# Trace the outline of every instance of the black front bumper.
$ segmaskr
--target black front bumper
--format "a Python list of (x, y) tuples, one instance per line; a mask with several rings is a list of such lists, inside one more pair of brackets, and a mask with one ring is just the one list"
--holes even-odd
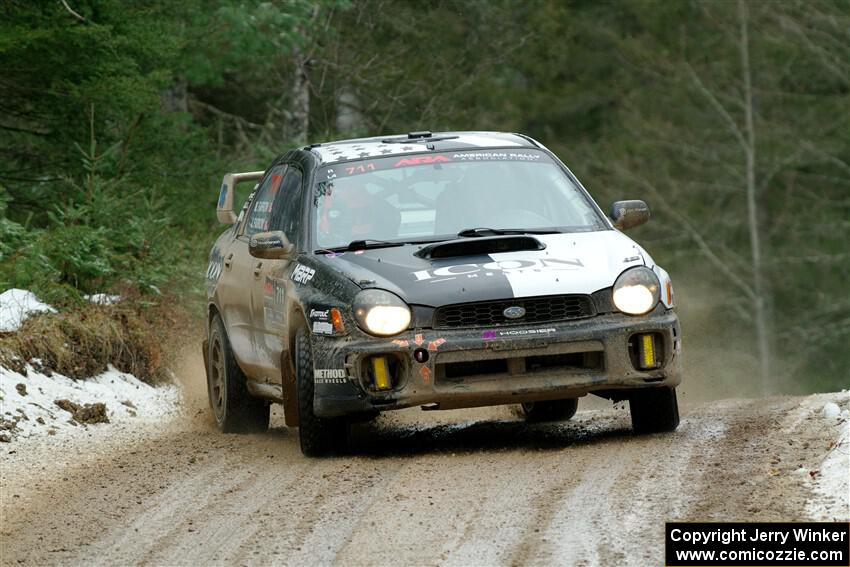
[[(388, 339), (376, 338), (357, 331), (346, 337), (314, 337), (313, 354), (316, 380), (314, 406), (317, 415), (328, 417), (425, 405), (443, 409), (569, 398), (595, 392), (677, 385), (681, 382), (681, 334), (676, 313), (661, 306), (649, 314), (639, 317), (611, 314), (573, 321), (491, 329), (412, 330)], [(651, 333), (657, 338), (658, 369), (638, 371), (633, 348), (635, 336)], [(393, 361), (394, 389), (376, 392), (369, 374), (369, 358), (382, 355)], [(423, 351), (427, 352), (427, 362), (416, 362), (416, 350)]]

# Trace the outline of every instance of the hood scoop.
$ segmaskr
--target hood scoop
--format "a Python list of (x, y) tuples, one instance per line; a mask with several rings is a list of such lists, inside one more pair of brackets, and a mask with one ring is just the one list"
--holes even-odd
[(539, 251), (546, 248), (545, 244), (536, 238), (530, 236), (516, 235), (503, 236), (465, 238), (441, 242), (428, 245), (415, 252), (415, 256), (425, 259), (433, 259), (466, 256), (484, 255), (498, 253), (533, 250)]

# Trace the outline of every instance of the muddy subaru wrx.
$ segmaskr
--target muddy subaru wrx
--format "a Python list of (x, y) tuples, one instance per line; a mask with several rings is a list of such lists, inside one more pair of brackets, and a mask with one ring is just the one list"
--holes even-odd
[[(575, 413), (578, 398), (590, 393), (616, 401), (628, 400), (636, 433), (675, 430), (679, 420), (675, 388), (680, 382), (681, 339), (669, 275), (637, 244), (620, 231), (647, 221), (650, 212), (643, 201), (617, 201), (607, 217), (564, 164), (539, 143), (523, 135), (479, 132), (437, 133), (422, 132), (399, 136), (359, 139), (307, 146), (282, 155), (266, 171), (225, 175), (219, 198), (218, 219), (232, 226), (215, 241), (205, 278), (208, 296), (208, 337), (204, 345), (210, 402), (217, 421), (223, 431), (259, 431), (268, 426), (271, 401), (283, 404), (286, 424), (299, 427), (302, 452), (309, 455), (325, 454), (346, 443), (349, 424), (391, 410), (413, 406), (431, 410), (520, 403), (529, 421), (568, 419)], [(257, 184), (238, 215), (233, 210), (235, 185), (246, 180)]]

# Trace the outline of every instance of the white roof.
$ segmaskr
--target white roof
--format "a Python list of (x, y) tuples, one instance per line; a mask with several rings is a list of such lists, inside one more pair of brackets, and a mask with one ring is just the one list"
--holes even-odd
[[(430, 137), (406, 139), (402, 136), (389, 136), (332, 142), (312, 147), (309, 149), (319, 157), (322, 163), (330, 163), (428, 151), (427, 144), (433, 144), (435, 151), (449, 151), (463, 149), (506, 147), (530, 147), (531, 143), (517, 135), (491, 132), (448, 132), (446, 133), (433, 133)], [(384, 140), (394, 140), (388, 143)]]

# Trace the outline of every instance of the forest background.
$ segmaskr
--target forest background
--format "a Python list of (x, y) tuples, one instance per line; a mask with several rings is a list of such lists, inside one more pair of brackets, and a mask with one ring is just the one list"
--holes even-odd
[[(343, 138), (424, 130), (491, 130), (523, 132), (540, 140), (569, 165), (604, 208), (617, 199), (640, 198), (651, 204), (653, 221), (631, 233), (673, 276), (684, 329), (688, 386), (715, 396), (810, 392), (846, 388), (850, 382), (850, 7), (848, 0), (580, 1), (576, 0), (352, 1), (342, 0), (236, 1), (4, 0), (0, 21), (0, 290), (27, 288), (60, 310), (37, 329), (58, 328), (52, 344), (30, 336), (6, 338), (7, 348), (27, 355), (98, 340), (103, 327), (85, 330), (85, 320), (103, 322), (83, 296), (103, 292), (119, 293), (130, 300), (104, 317), (109, 321), (139, 320), (152, 353), (176, 319), (189, 328), (202, 325), (202, 284), (209, 246), (221, 229), (214, 212), (221, 176), (228, 171), (264, 169), (274, 157), (297, 145)], [(120, 347), (96, 351), (108, 361)]]

